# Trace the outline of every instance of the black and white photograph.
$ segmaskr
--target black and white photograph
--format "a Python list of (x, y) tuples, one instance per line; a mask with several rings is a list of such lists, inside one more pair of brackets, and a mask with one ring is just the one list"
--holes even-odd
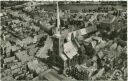
[(37, 0), (39, 1), (33, 0), (5, 0), (0, 1), (1, 6), (0, 12), (0, 16), (1, 20), (0, 25), (0, 66), (1, 64), (0, 71), (0, 81), (99, 81), (97, 80), (104, 81), (127, 81), (127, 0), (109, 1), (105, 1), (101, 0), (97, 1), (79, 1), (81, 0), (75, 1), (55, 1), (53, 0), (49, 1)]

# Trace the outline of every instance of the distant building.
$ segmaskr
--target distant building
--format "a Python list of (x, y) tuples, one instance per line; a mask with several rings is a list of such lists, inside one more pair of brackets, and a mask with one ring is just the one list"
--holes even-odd
[(9, 75), (3, 78), (0, 79), (3, 81), (14, 81), (14, 78)]
[(101, 21), (100, 22), (100, 26), (99, 24), (100, 29), (104, 29), (109, 30), (111, 29), (114, 24), (115, 26), (114, 22), (116, 19), (116, 17), (112, 15), (107, 15), (109, 16)]
[(27, 63), (29, 70), (34, 72), (38, 74), (42, 72), (43, 72), (49, 68), (44, 64), (43, 65), (38, 62), (38, 60), (34, 60), (32, 61)]
[(7, 58), (4, 59), (4, 63), (13, 62), (15, 60), (15, 56)]
[(28, 55), (27, 52), (28, 51), (20, 51), (16, 53), (16, 58), (22, 62), (25, 62), (30, 60), (34, 57)]

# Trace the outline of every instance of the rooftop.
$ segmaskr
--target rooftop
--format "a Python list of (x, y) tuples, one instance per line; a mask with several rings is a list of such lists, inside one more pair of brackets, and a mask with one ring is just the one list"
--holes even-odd
[(74, 55), (75, 56), (77, 53), (77, 48), (74, 46), (72, 42), (68, 42), (64, 44), (64, 52), (68, 58), (72, 59)]

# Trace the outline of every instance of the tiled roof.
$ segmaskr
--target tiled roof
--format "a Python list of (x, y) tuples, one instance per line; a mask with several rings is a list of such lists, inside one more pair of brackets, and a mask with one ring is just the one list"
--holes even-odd
[(71, 39), (71, 35), (73, 32), (73, 34), (75, 37), (80, 35), (84, 35), (97, 30), (98, 29), (94, 26), (90, 26), (92, 27), (89, 27), (77, 30), (72, 32), (70, 33), (68, 33), (67, 38), (69, 42)]
[(68, 58), (72, 59), (74, 55), (75, 56), (77, 53), (77, 47), (76, 49), (72, 42), (68, 42), (64, 44), (64, 52)]
[(34, 60), (32, 61), (27, 63), (30, 70), (32, 70), (36, 72), (37, 73), (43, 72), (43, 71), (47, 70), (47, 66), (45, 64), (41, 65), (38, 61), (39, 60)]

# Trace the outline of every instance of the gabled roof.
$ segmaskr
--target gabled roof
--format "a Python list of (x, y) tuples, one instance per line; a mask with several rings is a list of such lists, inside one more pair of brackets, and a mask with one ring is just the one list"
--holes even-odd
[(36, 58), (36, 60), (31, 61), (27, 63), (29, 69), (35, 71), (36, 73), (40, 73), (45, 71), (46, 69), (47, 71), (47, 64), (46, 66), (43, 62), (43, 64), (39, 63), (39, 62)]
[(76, 47), (75, 47), (71, 41), (64, 44), (64, 52), (68, 58), (72, 59), (73, 57), (74, 56), (79, 53), (76, 52), (78, 51)]
[(61, 53), (60, 56), (64, 62), (65, 61), (68, 59), (64, 53)]
[(102, 20), (102, 23), (113, 23), (115, 21), (116, 17), (111, 15), (110, 16), (110, 17), (106, 19)]
[(84, 28), (74, 31), (70, 33), (68, 33), (67, 38), (69, 42), (71, 39), (71, 35), (73, 32), (74, 37), (81, 35), (84, 35), (92, 32), (97, 30), (98, 29), (94, 26), (89, 27), (85, 28)]
[(33, 57), (28, 55), (27, 52), (28, 51), (20, 51), (16, 53), (16, 56), (20, 61), (25, 62), (30, 60), (34, 58)]

